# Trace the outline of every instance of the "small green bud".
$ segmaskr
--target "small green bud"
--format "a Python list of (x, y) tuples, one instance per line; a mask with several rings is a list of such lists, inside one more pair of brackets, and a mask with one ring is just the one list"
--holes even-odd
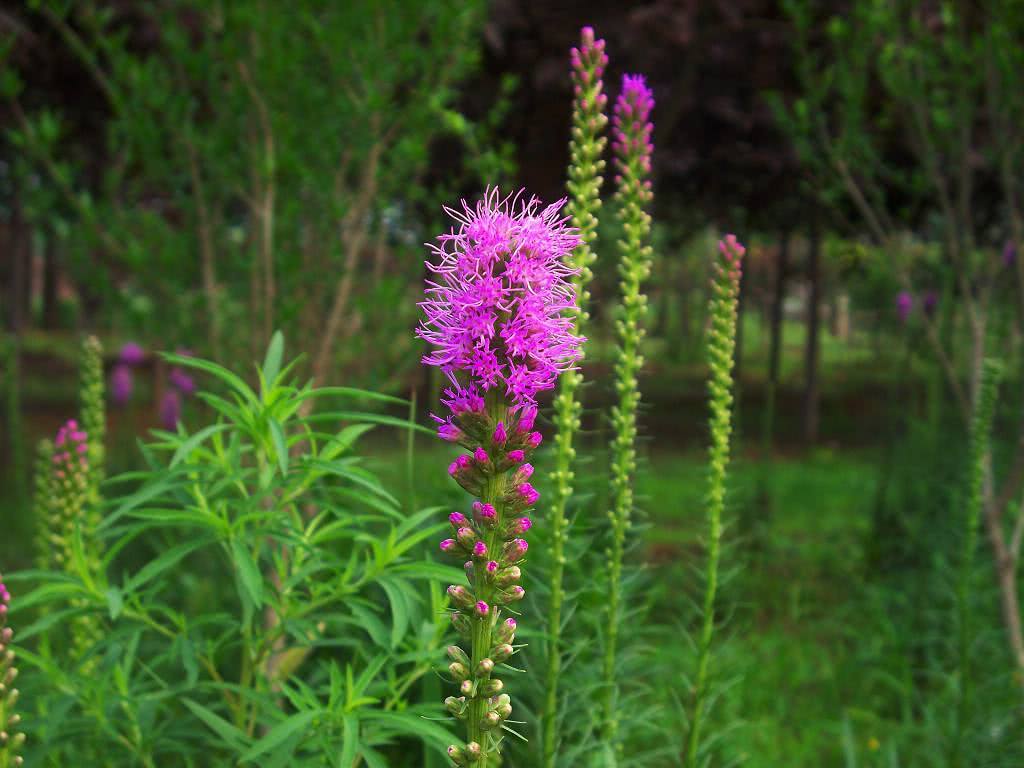
[(449, 666), (449, 672), (455, 681), (460, 682), (468, 678), (469, 674), (468, 668), (460, 662), (452, 662)]

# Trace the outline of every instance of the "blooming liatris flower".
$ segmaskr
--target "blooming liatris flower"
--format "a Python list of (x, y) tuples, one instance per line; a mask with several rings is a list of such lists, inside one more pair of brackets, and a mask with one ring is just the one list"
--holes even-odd
[(161, 425), (168, 430), (175, 430), (181, 416), (181, 399), (177, 390), (171, 389), (166, 392), (161, 401), (159, 409), (159, 417)]
[(138, 344), (134, 342), (128, 342), (122, 346), (118, 358), (119, 362), (130, 367), (135, 367), (142, 364), (145, 359), (145, 353), (142, 347)]
[(446, 699), (446, 709), (467, 726), (467, 743), (448, 750), (456, 765), (496, 766), (503, 725), (512, 710), (501, 680), (494, 677), (496, 655), (508, 659), (515, 626), (502, 618), (503, 607), (523, 597), (520, 568), (511, 564), (524, 560), (528, 547), (521, 537), (532, 525), (526, 514), (540, 496), (526, 479), (534, 468), (522, 464), (540, 443), (540, 433), (534, 430), (537, 394), (554, 387), (558, 376), (577, 364), (583, 339), (574, 333), (570, 313), (575, 309), (574, 270), (564, 260), (579, 239), (559, 216), (560, 202), (542, 209), (537, 199), (523, 200), (521, 193), (504, 199), (493, 189), (474, 207), (464, 203), (461, 211), (448, 210), (459, 227), (438, 240), (422, 307), (426, 316), (416, 333), (433, 347), (422, 362), (440, 367), (452, 382), (441, 401), (450, 413), (438, 418), (440, 438), (462, 445), (470, 454), (461, 454), (449, 465), (448, 472), (465, 490), (477, 497), (470, 516), (456, 511), (448, 516), (457, 534), (441, 543), (441, 550), (463, 561), (470, 584), (449, 587), (453, 625), (471, 645), (468, 653), (454, 645), (448, 650), (454, 664), (449, 668), (462, 696)]
[(907, 291), (900, 291), (896, 298), (896, 309), (898, 318), (901, 323), (907, 322), (913, 309), (914, 300), (911, 294)]
[(11, 646), (13, 632), (7, 624), (10, 602), (10, 595), (0, 575), (0, 766), (23, 766), (23, 760), (18, 753), (25, 740), (24, 734), (18, 732), (20, 718), (15, 709), (20, 691), (13, 685), (18, 672), (14, 665), (15, 656)]
[(110, 380), (110, 387), (111, 397), (115, 404), (122, 406), (126, 404), (130, 400), (133, 390), (133, 377), (131, 369), (127, 364), (119, 363), (112, 369)]

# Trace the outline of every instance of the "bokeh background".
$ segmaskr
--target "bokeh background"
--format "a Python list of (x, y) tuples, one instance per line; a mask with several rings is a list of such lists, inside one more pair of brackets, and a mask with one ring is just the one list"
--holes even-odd
[[(1016, 3), (724, 0), (613, 2), (367, 2), (36, 0), (0, 4), (0, 298), (3, 323), (0, 560), (9, 571), (31, 562), (31, 451), (75, 409), (79, 340), (93, 332), (105, 343), (111, 399), (108, 454), (112, 473), (139, 466), (138, 442), (167, 421), (196, 426), (210, 415), (156, 353), (181, 349), (247, 372), (280, 328), (304, 378), (414, 397), (424, 423), (440, 382), (418, 363), (424, 347), (413, 336), (427, 242), (445, 226), (441, 207), (495, 184), (552, 200), (564, 196), (572, 99), (568, 54), (586, 23), (608, 42), (607, 90), (614, 99), (622, 73), (643, 72), (654, 91), (654, 255), (641, 424), (640, 525), (631, 557), (646, 580), (645, 609), (665, 631), (650, 652), (652, 665), (685, 653), (704, 550), (703, 504), (707, 413), (703, 343), (713, 243), (726, 231), (748, 243), (737, 353), (737, 437), (730, 487), (715, 766), (950, 765), (947, 739), (957, 696), (955, 574), (964, 539), (970, 417), (982, 357), (1005, 363), (986, 510), (1004, 497), (1002, 582), (986, 536), (979, 533), (976, 651), (988, 660), (973, 673), (979, 693), (971, 765), (1018, 765), (1023, 651), (1012, 643), (1018, 560), (1012, 546), (1020, 493), (1021, 229), (1022, 10)], [(618, 232), (607, 215), (600, 228), (585, 390), (584, 450), (598, 466), (608, 440)], [(421, 497), (444, 493), (443, 447), (421, 444), (415, 488)], [(380, 472), (401, 482), (404, 436), (380, 432), (369, 445)], [(126, 375), (122, 349), (131, 342), (141, 353)]]

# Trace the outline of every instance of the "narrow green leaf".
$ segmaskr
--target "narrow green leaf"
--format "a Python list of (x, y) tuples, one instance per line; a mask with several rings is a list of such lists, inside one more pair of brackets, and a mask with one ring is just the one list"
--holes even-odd
[(283, 476), (287, 475), (289, 458), (287, 444), (283, 430), (279, 422), (275, 419), (271, 418), (269, 422), (270, 433), (273, 441), (279, 467)]
[(338, 768), (352, 768), (358, 753), (359, 747), (359, 721), (357, 713), (348, 713), (343, 716), (342, 748), (338, 760)]
[(195, 448), (209, 437), (228, 428), (225, 424), (214, 424), (203, 429), (191, 436), (179, 446), (172, 458), (169, 466), (173, 467), (181, 461), (189, 456)]
[(237, 539), (233, 539), (230, 544), (240, 580), (245, 593), (255, 608), (262, 606), (263, 594), (263, 580), (257, 564), (244, 544)]
[(239, 759), (243, 762), (250, 761), (280, 746), (295, 734), (308, 728), (316, 717), (322, 713), (315, 710), (297, 712), (273, 727)]
[(203, 371), (219, 379), (233, 389), (245, 400), (251, 403), (257, 403), (258, 399), (250, 387), (238, 376), (225, 368), (212, 362), (192, 357), (187, 357), (169, 353), (162, 353), (163, 357), (170, 362)]
[(249, 740), (244, 733), (212, 711), (200, 704), (188, 698), (183, 698), (182, 701), (190, 711), (228, 744), (238, 751), (245, 748)]
[(390, 644), (392, 648), (396, 648), (403, 638), (408, 627), (409, 615), (407, 600), (400, 581), (383, 578), (378, 581), (387, 595), (391, 607), (392, 621)]
[(189, 554), (213, 542), (213, 537), (205, 536), (197, 539), (185, 542), (163, 552), (159, 557), (151, 561), (133, 576), (125, 586), (126, 591), (135, 591), (168, 569), (176, 565)]
[(109, 613), (112, 620), (117, 620), (123, 609), (123, 596), (121, 590), (114, 586), (112, 586), (106, 590), (106, 596)]
[(284, 348), (284, 338), (281, 331), (276, 331), (273, 335), (266, 354), (262, 368), (263, 377), (268, 387), (273, 386), (279, 374)]

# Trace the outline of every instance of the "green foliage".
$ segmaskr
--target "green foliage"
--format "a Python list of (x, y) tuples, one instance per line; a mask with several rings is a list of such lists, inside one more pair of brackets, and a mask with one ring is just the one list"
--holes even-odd
[[(79, 662), (56, 657), (45, 642), (26, 654), (26, 696), (44, 710), (62, 716), (32, 722), (29, 761), (99, 755), (119, 763), (210, 765), (234, 764), (384, 766), (413, 739), (441, 751), (450, 738), (444, 729), (422, 716), (438, 710), (416, 706), (411, 694), (440, 658), (442, 601), (436, 587), (425, 598), (422, 586), (459, 573), (423, 558), (421, 544), (439, 530), (428, 523), (438, 509), (406, 510), (364, 465), (355, 450), (356, 441), (384, 416), (333, 406), (339, 401), (391, 402), (395, 399), (343, 387), (319, 389), (292, 384), (294, 363), (283, 365), (283, 340), (275, 336), (253, 388), (231, 371), (201, 359), (168, 355), (167, 360), (209, 376), (216, 390), (200, 395), (217, 419), (192, 434), (159, 432), (145, 450), (147, 468), (109, 481), (119, 491), (108, 504), (101, 531), (108, 545), (101, 572), (92, 575), (77, 550), (70, 570), (17, 573), (18, 580), (35, 586), (18, 601), (19, 611), (36, 611), (39, 618), (22, 633), (23, 640), (48, 636), (57, 623), (86, 615), (104, 626)], [(329, 404), (328, 408), (305, 415), (305, 403)]]
[[(303, 341), (319, 381), (340, 367), (366, 378), (405, 369), (416, 361), (411, 344), (393, 344), (388, 355), (377, 345), (360, 344), (363, 328), (403, 338), (416, 309), (409, 290), (419, 278), (420, 259), (408, 257), (424, 238), (424, 202), (452, 193), (479, 169), (508, 173), (511, 149), (497, 140), (493, 114), (476, 124), (454, 111), (458, 83), (476, 68), (484, 4), (407, 1), (324, 3), (307, 0), (279, 9), (261, 0), (225, 3), (213, 0), (142, 4), (127, 17), (94, 0), (42, 1), (35, 6), (42, 21), (72, 50), (106, 102), (106, 143), (99, 157), (79, 158), (73, 141), (78, 127), (52, 108), (18, 110), (20, 122), (8, 135), (20, 154), (17, 172), (40, 190), (28, 213), (37, 226), (62, 233), (62, 258), (91, 294), (100, 294), (116, 312), (131, 313), (146, 337), (190, 339), (220, 361), (251, 360), (267, 342), (276, 323)], [(432, 144), (443, 136), (467, 147), (466, 159), (427, 187)], [(140, 46), (133, 29), (156, 33), (155, 42)], [(499, 97), (495, 115), (505, 108), (510, 82)]]

